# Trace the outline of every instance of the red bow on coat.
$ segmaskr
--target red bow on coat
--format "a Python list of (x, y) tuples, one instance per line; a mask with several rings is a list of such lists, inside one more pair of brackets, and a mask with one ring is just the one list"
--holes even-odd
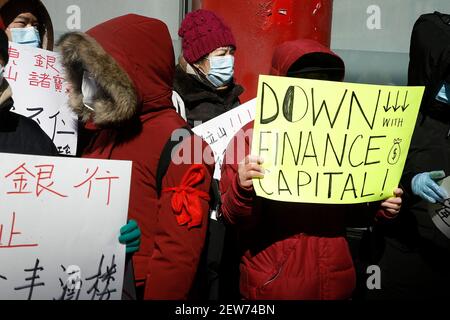
[(208, 193), (195, 189), (195, 186), (205, 179), (206, 169), (203, 165), (192, 165), (182, 178), (182, 179), (179, 187), (165, 188), (162, 192), (174, 192), (171, 202), (172, 203), (172, 207), (176, 215), (176, 218), (179, 225), (184, 225), (188, 224), (189, 229), (202, 224), (202, 212), (201, 199), (209, 201), (210, 197)]

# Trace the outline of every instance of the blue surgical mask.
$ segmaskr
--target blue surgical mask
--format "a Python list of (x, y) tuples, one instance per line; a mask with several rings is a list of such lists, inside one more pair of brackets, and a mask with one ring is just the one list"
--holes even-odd
[(450, 104), (450, 84), (444, 82), (441, 88), (436, 97), (436, 100), (446, 104)]
[(232, 80), (234, 73), (234, 56), (230, 55), (224, 56), (213, 56), (209, 58), (210, 64), (210, 70), (207, 75), (207, 79), (216, 87), (221, 87), (227, 84)]
[(20, 44), (27, 45), (32, 47), (39, 48), (41, 43), (39, 31), (34, 27), (29, 27), (25, 28), (12, 28), (10, 29), (12, 37), (12, 42)]

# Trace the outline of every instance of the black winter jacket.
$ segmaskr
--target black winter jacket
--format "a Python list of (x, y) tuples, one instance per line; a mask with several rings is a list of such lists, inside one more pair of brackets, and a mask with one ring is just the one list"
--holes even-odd
[(446, 105), (436, 100), (435, 98), (444, 81), (450, 82), (450, 16), (434, 12), (436, 13), (422, 15), (416, 22), (413, 29), (411, 40), (408, 79), (408, 86), (425, 86), (426, 88), (412, 140), (401, 182), (402, 187), (406, 190), (404, 204), (398, 218), (394, 220), (392, 224), (385, 227), (384, 233), (409, 248), (430, 247), (436, 246), (450, 251), (450, 241), (437, 228), (432, 221), (428, 211), (428, 203), (420, 198), (412, 194), (411, 187), (412, 178), (418, 173), (439, 170), (444, 170), (447, 176), (450, 175), (450, 105)]
[(174, 83), (174, 89), (181, 97), (185, 103), (187, 120), (190, 126), (194, 128), (194, 121), (200, 121), (205, 122), (214, 118), (234, 108), (240, 104), (239, 97), (244, 91), (242, 87), (233, 83), (226, 89), (222, 90), (217, 90), (199, 81), (196, 77), (185, 72), (179, 64), (176, 68)]
[(5, 153), (14, 153), (34, 155), (53, 156), (58, 154), (56, 147), (51, 140), (39, 126), (36, 122), (23, 116), (10, 111), (14, 104), (13, 99), (9, 97), (5, 102), (0, 105), (0, 152)]

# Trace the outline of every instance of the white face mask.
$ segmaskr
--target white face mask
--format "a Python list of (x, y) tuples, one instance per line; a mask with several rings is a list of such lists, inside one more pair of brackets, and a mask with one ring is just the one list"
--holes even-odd
[(96, 82), (92, 76), (89, 72), (85, 71), (83, 74), (82, 86), (81, 90), (83, 97), (83, 102), (84, 106), (92, 111), (94, 111), (93, 105), (95, 101), (96, 96), (99, 90), (99, 88)]

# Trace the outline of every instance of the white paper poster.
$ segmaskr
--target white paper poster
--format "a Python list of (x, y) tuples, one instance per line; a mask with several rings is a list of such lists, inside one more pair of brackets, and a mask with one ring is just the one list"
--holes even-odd
[(80, 299), (101, 300), (121, 298), (125, 258), (125, 245), (120, 244), (118, 240), (120, 229), (126, 222), (127, 218), (131, 171), (131, 161), (118, 161), (13, 155), (0, 153), (0, 179), (0, 299), (54, 299), (73, 300)]
[(69, 155), (75, 155), (77, 144), (77, 117), (69, 108), (67, 103), (68, 99), (66, 91), (67, 87), (67, 83), (64, 79), (63, 69), (61, 63), (61, 56), (57, 53), (10, 42), (9, 55), (9, 62), (5, 69), (4, 76), (10, 85), (13, 92), (14, 108), (12, 111), (23, 115), (36, 121), (52, 140), (57, 148), (60, 154)]
[(256, 98), (243, 104), (201, 125), (197, 126), (193, 129), (194, 133), (203, 138), (210, 146), (213, 151), (216, 165), (215, 167), (214, 178), (220, 180), (221, 176), (221, 168), (226, 150), (227, 147), (234, 135), (244, 126), (255, 119), (256, 108)]

